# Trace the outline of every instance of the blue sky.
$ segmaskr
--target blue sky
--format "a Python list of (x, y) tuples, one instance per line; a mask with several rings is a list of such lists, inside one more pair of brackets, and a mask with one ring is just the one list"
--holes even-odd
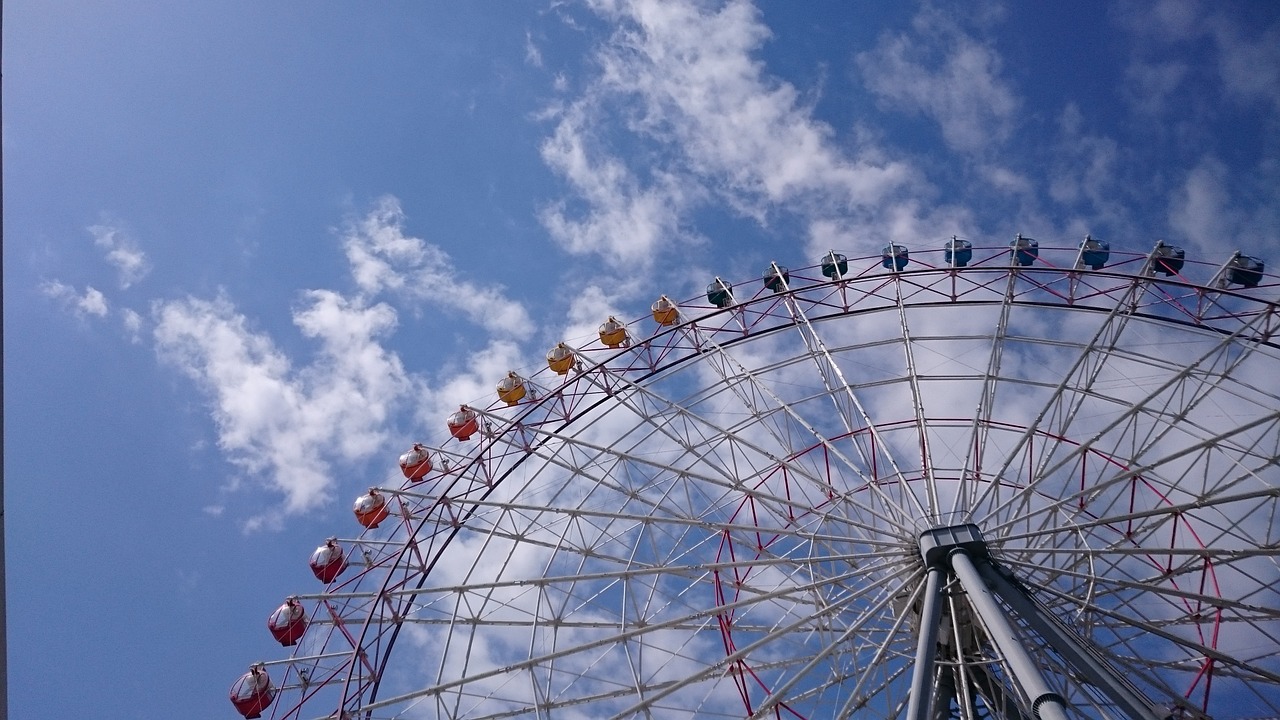
[(410, 440), (439, 435), (451, 407), (488, 395), (507, 369), (534, 366), (552, 343), (589, 332), (607, 314), (640, 315), (658, 292), (691, 297), (713, 276), (753, 278), (769, 260), (805, 265), (829, 248), (865, 255), (890, 242), (933, 248), (953, 235), (1004, 244), (1018, 231), (1070, 246), (1086, 233), (1140, 251), (1163, 239), (1211, 261), (1238, 249), (1280, 264), (1280, 6), (1267, 2), (974, 3), (592, 2), (277, 5), (273, 4), (10, 2), (5, 20), (5, 436), (11, 715), (18, 717), (232, 716), (225, 689), (252, 659), (278, 655), (262, 625), (284, 595), (315, 585), (305, 561), (318, 542), (350, 527), (350, 499), (388, 475)]

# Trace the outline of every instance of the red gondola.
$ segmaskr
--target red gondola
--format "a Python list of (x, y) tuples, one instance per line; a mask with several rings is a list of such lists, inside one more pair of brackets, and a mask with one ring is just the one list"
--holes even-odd
[(313, 552), (309, 564), (317, 579), (326, 584), (333, 582), (347, 567), (346, 557), (341, 546), (336, 542), (336, 538), (331, 538)]
[(248, 720), (261, 717), (262, 711), (269, 707), (274, 699), (274, 688), (266, 671), (261, 664), (254, 665), (231, 686), (229, 697), (237, 711)]
[(305, 632), (307, 625), (306, 612), (296, 597), (291, 596), (278, 608), (271, 615), (268, 620), (268, 628), (276, 640), (286, 647), (295, 645)]

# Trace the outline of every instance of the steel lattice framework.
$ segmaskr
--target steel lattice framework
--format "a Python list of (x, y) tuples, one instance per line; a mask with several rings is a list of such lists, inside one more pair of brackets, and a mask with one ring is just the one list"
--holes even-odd
[(1242, 717), (1280, 714), (1280, 314), (1274, 277), (1247, 288), (1231, 283), (1237, 255), (1219, 267), (1188, 262), (1184, 274), (1159, 264), (1166, 247), (1147, 253), (1114, 253), (1103, 270), (1085, 269), (1079, 248), (1047, 248), (1025, 266), (1014, 248), (979, 248), (964, 268), (938, 252), (917, 253), (901, 270), (880, 256), (850, 259), (846, 273), (821, 264), (789, 272), (773, 264), (774, 290), (755, 282), (729, 286), (724, 308), (689, 299), (671, 326), (634, 320), (624, 347), (579, 343), (569, 373), (529, 372), (521, 403), (470, 404), (480, 423), (476, 438), (426, 443), (436, 465), (426, 479), (376, 488), (391, 500), (391, 515), (378, 529), (340, 541), (353, 566), (321, 592), (298, 595), (311, 623), (291, 658), (261, 663), (280, 686), (271, 717), (593, 718), (614, 717), (797, 718), (894, 717)]

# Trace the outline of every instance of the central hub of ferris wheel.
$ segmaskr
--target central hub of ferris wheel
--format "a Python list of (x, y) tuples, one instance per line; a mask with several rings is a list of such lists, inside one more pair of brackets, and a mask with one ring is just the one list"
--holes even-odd
[(988, 557), (985, 541), (977, 525), (970, 523), (932, 528), (923, 532), (919, 538), (919, 546), (921, 555), (927, 568), (944, 566), (952, 552), (964, 552), (973, 557)]
[[(907, 717), (911, 720), (948, 716), (950, 705), (980, 693), (986, 703), (1013, 706), (997, 697), (1010, 690), (1022, 698), (1031, 710), (1031, 719), (1066, 720), (1069, 701), (1049, 683), (1028, 647), (1034, 642), (1051, 649), (1064, 661), (1068, 672), (1085, 679), (1133, 718), (1165, 720), (1170, 716), (1156, 707), (1122, 675), (1104, 661), (1090, 645), (1039, 604), (1026, 588), (992, 558), (978, 525), (970, 523), (930, 528), (919, 535), (918, 548), (926, 570), (926, 585), (920, 611), (919, 633)], [(960, 597), (968, 609), (965, 631), (971, 633), (979, 629), (1003, 664), (1014, 688), (1001, 689), (1001, 684), (982, 663), (969, 663), (969, 672), (954, 678), (950, 671), (967, 663), (965, 642), (948, 643), (942, 639), (944, 601), (952, 600), (952, 624), (959, 635), (962, 623), (955, 602)], [(944, 645), (955, 656), (945, 658), (946, 664), (934, 662)], [(1016, 615), (1018, 627), (1010, 620)]]

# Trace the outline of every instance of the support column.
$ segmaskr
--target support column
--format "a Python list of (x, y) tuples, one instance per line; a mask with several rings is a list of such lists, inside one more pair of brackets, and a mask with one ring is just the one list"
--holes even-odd
[(1038, 603), (988, 563), (979, 566), (980, 573), (990, 585), (1022, 619), (1077, 671), (1087, 677), (1090, 683), (1109, 697), (1114, 703), (1135, 720), (1167, 720), (1167, 713), (1158, 713), (1143, 695), (1101, 659), (1094, 652), (1050, 614), (1042, 611)]
[(1032, 712), (1037, 720), (1067, 720), (1065, 709), (1065, 699), (1051, 689), (1040, 674), (1038, 666), (1023, 646), (1021, 641), (983, 581), (964, 548), (957, 548), (949, 553), (948, 557), (953, 571), (967, 594), (971, 607), (981, 619), (992, 642), (996, 645), (1018, 683), (1031, 701)]
[(931, 690), (934, 680), (934, 669), (937, 644), (937, 638), (941, 616), (941, 595), (943, 572), (941, 567), (935, 566), (929, 568), (926, 580), (926, 585), (920, 617), (920, 625), (907, 714), (908, 720), (930, 720), (933, 697)]

